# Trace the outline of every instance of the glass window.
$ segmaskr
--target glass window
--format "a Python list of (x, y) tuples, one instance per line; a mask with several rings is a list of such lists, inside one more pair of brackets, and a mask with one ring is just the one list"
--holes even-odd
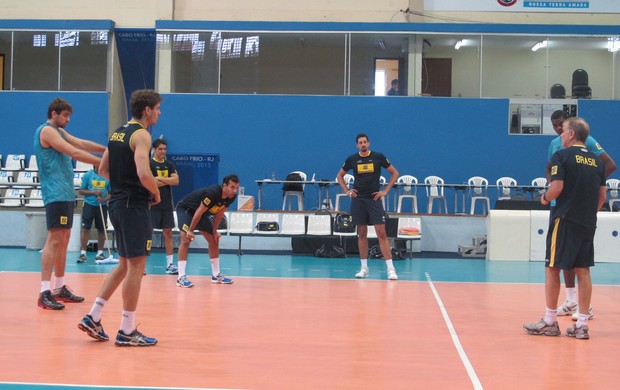
[(55, 44), (55, 38), (56, 32), (50, 32), (16, 31), (14, 35), (13, 90), (58, 90), (59, 49)]
[(56, 34), (60, 49), (61, 61), (60, 73), (61, 81), (60, 90), (67, 91), (106, 91), (108, 44), (108, 31), (94, 31), (88, 32), (66, 31)]
[(0, 88), (6, 90), (10, 89), (11, 56), (12, 38), (12, 32), (0, 31)]

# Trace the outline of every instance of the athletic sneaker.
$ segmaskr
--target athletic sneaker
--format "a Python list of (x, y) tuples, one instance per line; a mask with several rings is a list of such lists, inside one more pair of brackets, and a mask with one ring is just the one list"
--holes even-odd
[(37, 305), (43, 309), (54, 310), (60, 310), (65, 308), (64, 304), (56, 301), (52, 295), (51, 290), (46, 290), (42, 292), (41, 291), (38, 301)]
[(109, 339), (108, 335), (105, 332), (102, 326), (100, 321), (98, 322), (94, 321), (91, 315), (87, 314), (78, 324), (78, 328), (86, 333), (91, 337), (97, 340), (102, 341), (108, 341)]
[(167, 274), (178, 275), (178, 267), (172, 263), (167, 266), (166, 271)]
[(388, 280), (398, 280), (398, 277), (394, 268), (389, 268), (388, 271)]
[(578, 304), (575, 302), (571, 301), (567, 299), (561, 306), (557, 308), (557, 316), (566, 316), (571, 315), (576, 312), (578, 308)]
[(56, 300), (64, 302), (71, 302), (69, 303), (78, 302), (83, 302), (85, 297), (76, 296), (78, 295), (73, 294), (71, 289), (65, 285), (59, 289), (54, 289), (54, 293), (51, 294)]
[(77, 263), (83, 263), (87, 261), (87, 257), (86, 254), (80, 254), (80, 255), (77, 260)]
[(589, 329), (587, 325), (584, 325), (578, 328), (574, 324), (573, 327), (567, 328), (566, 333), (566, 335), (570, 337), (574, 337), (577, 339), (589, 339)]
[(537, 322), (523, 325), (524, 330), (529, 334), (532, 335), (558, 336), (562, 334), (561, 333), (557, 321), (552, 324), (553, 325), (548, 325), (542, 318)]
[(356, 278), (367, 278), (369, 275), (369, 268), (367, 267), (361, 267), (360, 271), (357, 273), (355, 275)]
[(233, 280), (229, 278), (227, 278), (223, 275), (220, 273), (216, 276), (212, 276), (211, 281), (212, 283), (219, 284), (232, 284), (233, 282)]
[(195, 285), (188, 279), (187, 275), (184, 275), (179, 278), (178, 279), (176, 283), (178, 287), (182, 287), (187, 288), (193, 287)]
[(121, 330), (118, 331), (115, 343), (116, 346), (152, 346), (157, 344), (157, 339), (147, 337), (140, 332), (136, 328), (131, 334), (127, 335)]
[[(572, 319), (573, 321), (577, 321), (579, 316), (579, 313), (578, 308), (575, 313), (572, 315)], [(588, 320), (594, 319), (593, 318), (593, 310), (591, 306), (589, 309), (589, 315)]]
[(104, 254), (102, 252), (101, 254), (97, 254), (95, 258), (95, 260), (104, 260), (105, 258)]

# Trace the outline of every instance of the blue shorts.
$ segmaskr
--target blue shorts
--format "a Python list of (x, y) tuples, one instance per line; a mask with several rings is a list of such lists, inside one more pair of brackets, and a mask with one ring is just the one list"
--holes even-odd
[(152, 226), (148, 203), (140, 204), (133, 204), (127, 205), (123, 202), (118, 202), (110, 205), (110, 219), (114, 227), (118, 249), (119, 256), (129, 258), (148, 256), (150, 253), (152, 242)]
[(46, 215), (47, 229), (59, 228), (64, 229), (71, 229), (73, 224), (74, 205), (75, 203), (74, 201), (66, 202), (59, 201), (50, 203), (45, 206), (46, 211)]
[(381, 200), (373, 200), (372, 198), (354, 197), (351, 200), (351, 211), (352, 221), (354, 225), (380, 225), (386, 223), (386, 214)]

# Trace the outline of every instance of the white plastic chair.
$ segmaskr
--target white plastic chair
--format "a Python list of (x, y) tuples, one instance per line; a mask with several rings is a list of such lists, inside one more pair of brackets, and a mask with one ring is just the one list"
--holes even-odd
[(305, 217), (303, 214), (291, 213), (287, 213), (282, 215), (281, 224), (280, 235), (304, 235), (306, 230), (305, 223)]
[(31, 155), (29, 159), (28, 167), (26, 167), (26, 170), (29, 171), (38, 171), (38, 166), (36, 158), (36, 155)]
[(25, 169), (25, 160), (26, 156), (23, 154), (8, 154), (6, 159), (6, 163), (2, 170), (7, 171), (20, 171)]
[[(344, 180), (348, 189), (352, 188), (351, 187), (354, 183), (354, 176), (350, 174), (345, 174), (344, 176)], [(340, 206), (341, 198), (343, 197), (347, 197), (345, 193), (340, 193), (336, 195), (335, 202), (335, 211), (340, 211)]]
[(542, 197), (546, 190), (547, 184), (547, 179), (544, 177), (539, 177), (532, 180), (531, 184), (534, 189), (532, 193), (533, 199), (534, 200), (538, 200)]
[[(302, 184), (302, 191), (284, 191), (283, 197), (283, 201), (282, 210), (287, 210), (286, 206), (288, 201), (288, 210), (291, 210), (292, 204), (292, 199), (296, 197), (298, 204), (298, 208), (300, 211), (304, 210), (304, 196), (305, 184)], [(288, 173), (296, 173), (300, 175), (302, 181), (307, 181), (307, 176), (305, 172), (299, 171), (295, 171)]]
[(510, 177), (502, 177), (497, 179), (496, 183), (498, 191), (498, 200), (508, 200), (512, 198), (517, 181)]
[(471, 201), (470, 214), (474, 214), (475, 210), (476, 201), (483, 201), (482, 211), (484, 215), (489, 213), (490, 207), (490, 199), (488, 195), (488, 181), (485, 177), (475, 176), (468, 179), (468, 184)]
[(245, 212), (231, 212), (229, 216), (228, 225), (228, 235), (238, 235), (238, 255), (242, 254), (241, 246), (242, 242), (242, 236), (251, 234), (254, 226), (253, 221), (253, 213)]
[(318, 235), (316, 236), (330, 235), (332, 234), (331, 215), (321, 215), (311, 214), (308, 219), (307, 235)]
[(5, 194), (5, 198), (0, 205), (4, 207), (20, 207), (25, 205), (25, 189), (11, 188), (13, 189), (7, 189)]
[(606, 186), (608, 187), (609, 201), (609, 207), (610, 211), (613, 211), (613, 204), (617, 202), (620, 202), (620, 180), (616, 179), (608, 179), (606, 182)]
[(14, 184), (14, 180), (13, 173), (12, 171), (0, 171), (0, 188), (5, 188), (10, 186)]
[(38, 172), (28, 171), (20, 171), (14, 184), (14, 188), (25, 188), (29, 189), (33, 187), (34, 184), (38, 182)]
[(256, 219), (254, 223), (254, 228), (253, 233), (259, 235), (275, 235), (279, 234), (279, 229), (274, 231), (261, 231), (257, 229), (259, 222), (276, 222), (280, 225), (279, 217), (279, 213), (256, 213)]
[(424, 180), (426, 187), (426, 191), (428, 202), (427, 213), (432, 215), (432, 209), (434, 201), (438, 199), (438, 204), (439, 212), (441, 209), (441, 201), (443, 201), (444, 206), (445, 214), (448, 214), (447, 200), (444, 194), (444, 181), (441, 177), (435, 176), (427, 176)]
[(421, 240), (421, 218), (405, 217), (398, 218), (398, 223), (397, 238), (406, 240), (406, 245), (410, 254), (410, 258), (412, 258), (413, 248), (413, 241), (416, 240), (416, 241)]
[(411, 175), (403, 175), (398, 178), (396, 182), (398, 189), (402, 192), (398, 197), (397, 208), (396, 212), (401, 214), (403, 199), (411, 199), (412, 203), (412, 209), (413, 213), (418, 214), (417, 193), (417, 185), (418, 181), (417, 178)]
[(81, 186), (82, 182), (82, 177), (84, 176), (85, 172), (74, 172), (74, 175), (73, 184), (75, 188), (79, 188)]
[(33, 189), (30, 193), (29, 201), (27, 202), (25, 206), (27, 207), (36, 208), (40, 208), (44, 207), (44, 205), (42, 197), (42, 193), (40, 189)]

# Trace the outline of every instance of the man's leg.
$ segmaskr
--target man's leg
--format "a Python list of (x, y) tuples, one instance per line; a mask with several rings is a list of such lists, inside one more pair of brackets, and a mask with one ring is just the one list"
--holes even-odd
[(180, 232), (180, 242), (178, 250), (178, 273), (177, 286), (182, 287), (188, 288), (193, 286), (193, 284), (188, 278), (186, 274), (186, 266), (187, 264), (189, 247), (191, 242), (184, 231), (182, 229)]
[(361, 268), (359, 272), (354, 276), (357, 278), (365, 278), (369, 276), (368, 259), (368, 238), (367, 240), (368, 226), (366, 225), (357, 225), (358, 245), (359, 252), (360, 256)]
[(558, 316), (562, 316), (571, 315), (577, 312), (578, 308), (577, 301), (575, 283), (575, 270), (563, 270), (563, 272), (566, 290), (566, 298), (562, 305), (557, 308)]
[(391, 249), (387, 236), (385, 224), (377, 224), (379, 225), (374, 225), (378, 240), (380, 245), (381, 251), (386, 262), (388, 277), (389, 280), (397, 280), (398, 278), (393, 263)]
[[(52, 296), (51, 278), (52, 272), (56, 264), (57, 253), (64, 244), (66, 253), (66, 247), (70, 234), (70, 230), (62, 228), (48, 229), (46, 241), (41, 256), (41, 285), (38, 306), (45, 309), (59, 310), (64, 308), (63, 304), (55, 300)], [(61, 274), (61, 281), (64, 285), (64, 265)]]
[(81, 248), (80, 246), (81, 251), (80, 256), (79, 256), (77, 261), (78, 263), (82, 263), (87, 261), (87, 254), (86, 256), (87, 246), (88, 240), (89, 230), (83, 229), (81, 229), (80, 234), (80, 242)]
[(166, 256), (166, 273), (174, 275), (178, 274), (178, 267), (173, 264), (173, 258), (174, 246), (172, 228), (162, 228), (162, 233), (164, 240)]
[(523, 327), (528, 334), (534, 335), (557, 336), (561, 334), (557, 321), (557, 303), (560, 287), (560, 270), (552, 267), (545, 267), (545, 295), (546, 309), (544, 318), (535, 323), (525, 324)]
[(210, 260), (212, 267), (212, 275), (211, 282), (218, 284), (232, 284), (233, 280), (222, 275), (220, 271), (219, 244), (219, 238), (214, 237), (213, 235), (205, 231), (200, 231), (203, 236), (208, 242), (208, 248)]

